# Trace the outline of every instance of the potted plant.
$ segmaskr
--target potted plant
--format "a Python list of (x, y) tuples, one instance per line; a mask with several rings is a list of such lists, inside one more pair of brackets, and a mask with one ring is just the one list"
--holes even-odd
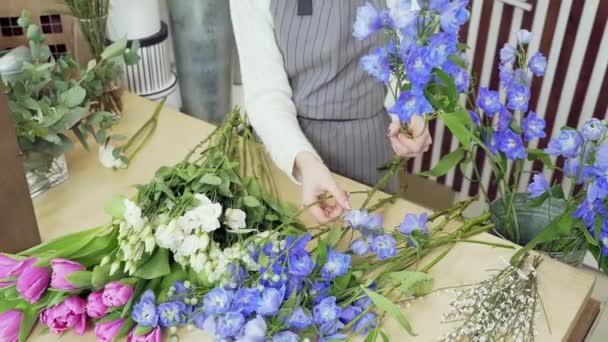
[(67, 178), (67, 167), (63, 154), (74, 146), (74, 140), (78, 140), (85, 148), (89, 147), (88, 139), (91, 135), (98, 144), (105, 144), (108, 139), (121, 137), (108, 135), (108, 131), (117, 121), (117, 117), (110, 112), (91, 110), (91, 102), (95, 100), (103, 87), (103, 79), (120, 71), (125, 57), (134, 55), (135, 51), (127, 49), (125, 40), (119, 41), (105, 48), (100, 60), (91, 60), (83, 70), (70, 56), (62, 56), (56, 59), (52, 57), (48, 46), (44, 44), (45, 36), (36, 25), (32, 23), (31, 14), (24, 9), (18, 23), (27, 33), (32, 62), (24, 62), (20, 72), (9, 80), (3, 79), (3, 87), (8, 96), (10, 113), (16, 129), (19, 145), (22, 153), (31, 195), (35, 196), (49, 188), (62, 182)]

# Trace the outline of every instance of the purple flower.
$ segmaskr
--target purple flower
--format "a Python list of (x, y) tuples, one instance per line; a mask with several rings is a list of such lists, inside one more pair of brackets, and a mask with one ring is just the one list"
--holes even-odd
[(87, 303), (86, 310), (89, 317), (98, 319), (104, 317), (107, 313), (108, 307), (104, 305), (102, 297), (103, 293), (103, 289), (98, 291), (95, 291), (89, 294), (87, 298)]
[(429, 9), (430, 10), (438, 12), (442, 12), (448, 5), (449, 4), (449, 0), (430, 0), (429, 3), (428, 7)]
[(368, 225), (370, 218), (371, 215), (368, 214), (367, 210), (354, 210), (347, 212), (344, 216), (344, 221), (354, 228), (365, 227)]
[(577, 219), (581, 219), (583, 223), (588, 229), (593, 230), (595, 225), (596, 207), (594, 203), (586, 200), (585, 199), (573, 213), (573, 218)]
[(431, 67), (427, 60), (427, 49), (423, 47), (420, 47), (413, 49), (409, 55), (406, 65), (406, 70), (409, 81), (414, 85), (422, 89), (429, 81), (431, 76)]
[(513, 84), (517, 84), (522, 85), (526, 87), (529, 87), (531, 80), (526, 71), (518, 68), (514, 71), (514, 75)]
[(562, 129), (559, 136), (553, 139), (549, 142), (548, 146), (545, 150), (545, 152), (551, 155), (561, 155), (567, 158), (575, 157), (579, 155), (581, 146), (583, 142), (581, 135), (577, 131), (569, 129)]
[(103, 304), (109, 308), (121, 307), (127, 304), (133, 295), (134, 291), (133, 287), (130, 285), (121, 283), (117, 281), (109, 283), (105, 285), (102, 297)]
[(459, 66), (453, 62), (448, 59), (444, 64), (442, 68), (451, 76), (458, 92), (463, 92), (468, 90), (470, 85), (470, 80), (468, 72), (463, 68)]
[(355, 332), (359, 333), (361, 335), (366, 335), (369, 329), (372, 329), (376, 327), (377, 323), (376, 318), (377, 320), (377, 316), (373, 313), (369, 312), (371, 313), (367, 313), (353, 325), (352, 330)]
[(396, 114), (402, 123), (408, 123), (413, 115), (422, 115), (433, 112), (433, 108), (424, 95), (423, 91), (417, 91), (411, 90), (402, 92), (393, 106), (387, 111), (392, 114)]
[(479, 116), (475, 111), (469, 110), (470, 117), (472, 122), (475, 127), (479, 127), (481, 123), (480, 117)]
[(533, 73), (537, 76), (544, 76), (547, 65), (547, 59), (540, 52), (536, 52), (529, 61), (528, 66), (530, 70)]
[(550, 190), (549, 184), (547, 180), (543, 174), (535, 174), (533, 177), (533, 182), (528, 185), (527, 191), (528, 191), (530, 195), (528, 196), (531, 198), (535, 198), (539, 197), (545, 193), (546, 192)]
[(172, 301), (163, 303), (158, 306), (158, 311), (159, 322), (160, 326), (165, 327), (181, 326), (185, 324), (188, 313), (188, 309), (187, 305), (182, 302), (176, 301)]
[(584, 139), (594, 141), (598, 141), (603, 137), (606, 130), (606, 126), (597, 118), (591, 118), (585, 122), (581, 130), (581, 133)]
[(393, 2), (392, 6), (389, 8), (388, 13), (391, 23), (394, 28), (398, 30), (402, 29), (414, 22), (417, 17), (417, 12), (412, 11), (412, 0), (398, 0)]
[(111, 321), (99, 322), (95, 325), (94, 332), (95, 336), (99, 342), (112, 342), (116, 337), (122, 328), (126, 320), (127, 319), (122, 318)]
[(532, 37), (532, 33), (525, 29), (520, 29), (516, 34), (518, 44), (524, 45), (528, 44), (531, 41)]
[(269, 288), (264, 288), (258, 301), (256, 311), (259, 314), (263, 316), (272, 316), (277, 314), (284, 298), (285, 290), (284, 286), (280, 291), (274, 288), (268, 287)]
[(490, 90), (482, 86), (479, 90), (479, 94), (476, 103), (478, 107), (482, 110), (491, 118), (495, 113), (502, 111), (503, 106), (500, 100), (498, 92)]
[(363, 226), (367, 231), (372, 232), (381, 232), (383, 229), (384, 223), (383, 216), (381, 215), (369, 215), (369, 219), (366, 225)]
[(370, 2), (366, 2), (363, 6), (360, 6), (357, 10), (355, 22), (353, 26), (353, 36), (359, 40), (364, 40), (383, 27), (383, 17), (382, 13), (375, 8)]
[(500, 85), (506, 88), (510, 88), (515, 80), (515, 77), (514, 72), (510, 66), (500, 65), (499, 68), (499, 75)]
[(351, 244), (350, 248), (353, 252), (356, 255), (361, 256), (367, 254), (369, 251), (369, 244), (367, 240), (367, 239), (362, 237), (357, 239)]
[(432, 36), (429, 40), (429, 44), (426, 50), (426, 61), (431, 68), (440, 66), (444, 64), (448, 58), (448, 56), (457, 52), (457, 39), (455, 35), (446, 33), (437, 33)]
[(173, 285), (174, 290), (173, 292), (178, 295), (182, 295), (188, 292), (188, 290), (185, 286), (183, 281), (175, 281)]
[(309, 289), (310, 295), (314, 297), (317, 304), (328, 296), (329, 292), (329, 288), (331, 284), (328, 282), (314, 281)]
[(341, 316), (342, 310), (336, 303), (336, 297), (327, 297), (318, 304), (313, 308), (313, 313), (314, 319), (317, 324), (320, 324), (336, 322)]
[(577, 179), (577, 183), (582, 182), (582, 180), (579, 174), (580, 170), (581, 172), (580, 165), (580, 159), (578, 158), (567, 158), (564, 164), (564, 173), (567, 177), (571, 178), (575, 178), (577, 177), (580, 179)]
[(347, 324), (354, 320), (354, 319), (362, 313), (363, 309), (358, 306), (352, 305), (350, 305), (343, 309), (341, 315), (340, 314), (340, 319), (342, 323)]
[(290, 253), (289, 260), (289, 265), (288, 269), (290, 274), (299, 277), (307, 277), (315, 266), (309, 253), (305, 251), (298, 251), (294, 253)]
[(242, 328), (245, 323), (245, 319), (243, 315), (239, 312), (229, 312), (225, 314), (218, 316), (216, 323), (216, 331), (218, 336), (222, 338), (236, 337), (236, 336), (240, 335)]
[(428, 215), (427, 213), (423, 213), (419, 216), (412, 214), (406, 214), (404, 220), (400, 225), (398, 231), (403, 234), (407, 235), (411, 235), (415, 231), (420, 231), (424, 233), (428, 233), (428, 229), (427, 225)]
[(512, 64), (515, 60), (517, 56), (517, 50), (513, 46), (508, 43), (505, 43), (503, 47), (501, 48), (500, 53), (500, 60), (501, 64)]
[(69, 291), (77, 289), (77, 287), (71, 284), (67, 277), (73, 273), (79, 271), (84, 271), (85, 267), (79, 263), (70, 260), (57, 258), (52, 260), (51, 261), (52, 275), (50, 284), (51, 288)]
[(540, 117), (534, 112), (530, 111), (526, 117), (522, 119), (522, 128), (524, 135), (525, 139), (529, 141), (538, 138), (543, 138), (547, 135), (544, 130), (546, 125), (544, 119)]
[(469, 13), (466, 9), (467, 3), (468, 5), (468, 0), (456, 0), (448, 5), (441, 13), (440, 18), (440, 25), (443, 31), (454, 34), (458, 33), (459, 28), (469, 19)]
[(234, 296), (234, 292), (226, 290), (222, 288), (215, 288), (204, 296), (203, 301), (203, 305), (205, 313), (211, 315), (215, 315), (228, 312), (230, 309)]
[(498, 150), (504, 153), (508, 159), (512, 160), (523, 159), (526, 157), (526, 152), (521, 136), (515, 133), (512, 130), (508, 129), (503, 131), (499, 131), (494, 134), (496, 142), (496, 146)]
[(299, 337), (296, 333), (286, 330), (288, 331), (283, 331), (278, 333), (273, 336), (272, 341), (273, 342), (298, 342), (300, 341)]
[(507, 109), (503, 107), (503, 109), (499, 112), (498, 117), (498, 119), (497, 130), (500, 131), (508, 129), (512, 121), (512, 115)]
[(236, 293), (232, 306), (232, 310), (242, 312), (246, 316), (254, 312), (257, 306), (257, 300), (260, 295), (260, 290), (256, 288), (240, 288)]
[(372, 252), (376, 254), (379, 259), (382, 260), (392, 257), (396, 255), (395, 240), (392, 234), (386, 234), (375, 237), (371, 246)]
[(528, 105), (530, 97), (530, 91), (527, 87), (520, 84), (515, 84), (510, 87), (507, 92), (507, 107), (514, 110), (518, 110), (525, 113), (528, 109)]
[(604, 177), (601, 176), (596, 178), (592, 181), (588, 183), (587, 188), (587, 201), (591, 202), (597, 200), (604, 200), (608, 195), (608, 180)]
[(237, 341), (242, 342), (264, 342), (267, 329), (267, 325), (264, 319), (260, 316), (256, 316), (256, 317), (249, 320), (244, 326), (243, 331), (243, 335), (237, 338)]
[(351, 259), (350, 255), (338, 252), (333, 249), (328, 247), (328, 254), (322, 269), (321, 272), (323, 279), (328, 280), (332, 280), (347, 273), (350, 266)]
[(133, 319), (138, 325), (146, 327), (156, 327), (158, 324), (158, 320), (157, 309), (155, 303), (155, 296), (153, 290), (147, 290), (142, 296), (137, 304), (134, 305), (133, 310), (131, 315)]
[(21, 298), (22, 298), (33, 304), (37, 302), (47, 290), (51, 276), (51, 272), (48, 268), (36, 267), (35, 264), (38, 260), (35, 257), (24, 261), (24, 267), (16, 282), (16, 288)]
[(288, 326), (299, 329), (305, 329), (309, 327), (309, 326), (313, 324), (313, 320), (310, 314), (306, 312), (303, 308), (298, 306), (293, 311), (287, 321)]
[(18, 310), (13, 309), (5, 312), (0, 313), (0, 341), (9, 342), (18, 342), (19, 338), (21, 323), (23, 319), (23, 313)]
[(372, 51), (372, 53), (362, 57), (361, 60), (361, 65), (364, 70), (370, 75), (378, 81), (382, 82), (387, 84), (390, 76), (390, 61), (389, 56), (386, 50), (382, 48), (378, 47)]

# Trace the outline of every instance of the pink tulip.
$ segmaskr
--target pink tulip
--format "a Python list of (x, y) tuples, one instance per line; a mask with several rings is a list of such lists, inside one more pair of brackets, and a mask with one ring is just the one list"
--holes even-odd
[[(0, 280), (19, 276), (25, 268), (31, 265), (36, 262), (35, 258), (26, 259), (20, 261), (3, 254), (0, 254)], [(4, 281), (0, 283), (0, 288), (8, 286), (15, 284), (15, 281)]]
[(160, 327), (156, 327), (156, 328), (149, 332), (148, 334), (139, 336), (139, 335), (134, 334), (136, 329), (133, 329), (130, 333), (127, 338), (127, 342), (161, 342), (162, 340), (162, 332)]
[(1, 314), (0, 315), (0, 341), (5, 342), (16, 342), (18, 341), (20, 326), (23, 316), (22, 312), (17, 310), (10, 310)]
[(102, 342), (112, 342), (122, 327), (126, 319), (117, 319), (117, 320), (101, 323), (97, 323), (94, 329), (94, 333), (98, 340)]
[(67, 276), (75, 272), (80, 271), (84, 271), (85, 267), (79, 263), (70, 260), (64, 259), (53, 259), (51, 262), (51, 267), (53, 272), (51, 279), (51, 287), (55, 289), (71, 291), (72, 290), (78, 289), (67, 280)]
[(48, 286), (51, 275), (51, 271), (47, 268), (38, 267), (34, 266), (35, 261), (28, 263), (17, 280), (17, 290), (20, 294), (20, 296), (31, 303), (35, 303), (42, 297)]
[(98, 319), (103, 317), (107, 314), (108, 307), (103, 304), (102, 295), (104, 290), (100, 290), (91, 293), (88, 297), (87, 301), (86, 310), (89, 317), (96, 318)]
[(47, 326), (52, 333), (59, 335), (72, 328), (76, 334), (81, 336), (85, 334), (87, 327), (86, 301), (77, 296), (69, 297), (63, 302), (50, 308), (45, 309), (40, 315), (40, 321)]
[(111, 282), (106, 285), (103, 292), (102, 299), (104, 305), (110, 308), (119, 307), (124, 306), (131, 298), (133, 294), (133, 290), (132, 286), (120, 283), (121, 282)]

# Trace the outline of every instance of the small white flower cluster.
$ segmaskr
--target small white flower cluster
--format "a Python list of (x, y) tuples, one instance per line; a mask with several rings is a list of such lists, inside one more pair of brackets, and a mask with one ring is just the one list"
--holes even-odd
[(457, 297), (450, 305), (449, 313), (444, 314), (442, 322), (464, 321), (459, 327), (443, 338), (446, 342), (469, 341), (483, 342), (494, 341), (514, 341), (518, 342), (533, 341), (537, 333), (534, 320), (538, 317), (539, 309), (538, 295), (536, 285), (536, 270), (529, 264), (527, 274), (518, 268), (511, 266), (487, 280), (465, 290), (456, 291)]
[(99, 147), (98, 158), (103, 167), (109, 168), (120, 169), (128, 167), (123, 160), (119, 158), (114, 157), (114, 153), (115, 147), (109, 144), (104, 144)]
[[(141, 209), (133, 202), (127, 199), (123, 199), (124, 211), (124, 221), (120, 222), (119, 227), (118, 243), (120, 254), (120, 260), (124, 262), (124, 271), (131, 275), (137, 270), (136, 264), (142, 257), (144, 253), (151, 253), (154, 249), (156, 245), (151, 224), (146, 221), (142, 216)], [(112, 265), (110, 274), (114, 274), (120, 266), (120, 261), (116, 260)]]

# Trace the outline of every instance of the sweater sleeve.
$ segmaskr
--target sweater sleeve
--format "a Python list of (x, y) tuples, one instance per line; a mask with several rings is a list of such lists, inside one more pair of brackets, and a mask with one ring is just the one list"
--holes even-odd
[(296, 156), (299, 152), (308, 151), (319, 157), (315, 150), (303, 133), (298, 122), (295, 104), (292, 100), (292, 91), (284, 65), (283, 57), (275, 39), (272, 16), (270, 12), (270, 0), (230, 0), (231, 15), (234, 33), (240, 61), (244, 94), (244, 104), (251, 124), (265, 145), (276, 165), (294, 181), (293, 170)]

